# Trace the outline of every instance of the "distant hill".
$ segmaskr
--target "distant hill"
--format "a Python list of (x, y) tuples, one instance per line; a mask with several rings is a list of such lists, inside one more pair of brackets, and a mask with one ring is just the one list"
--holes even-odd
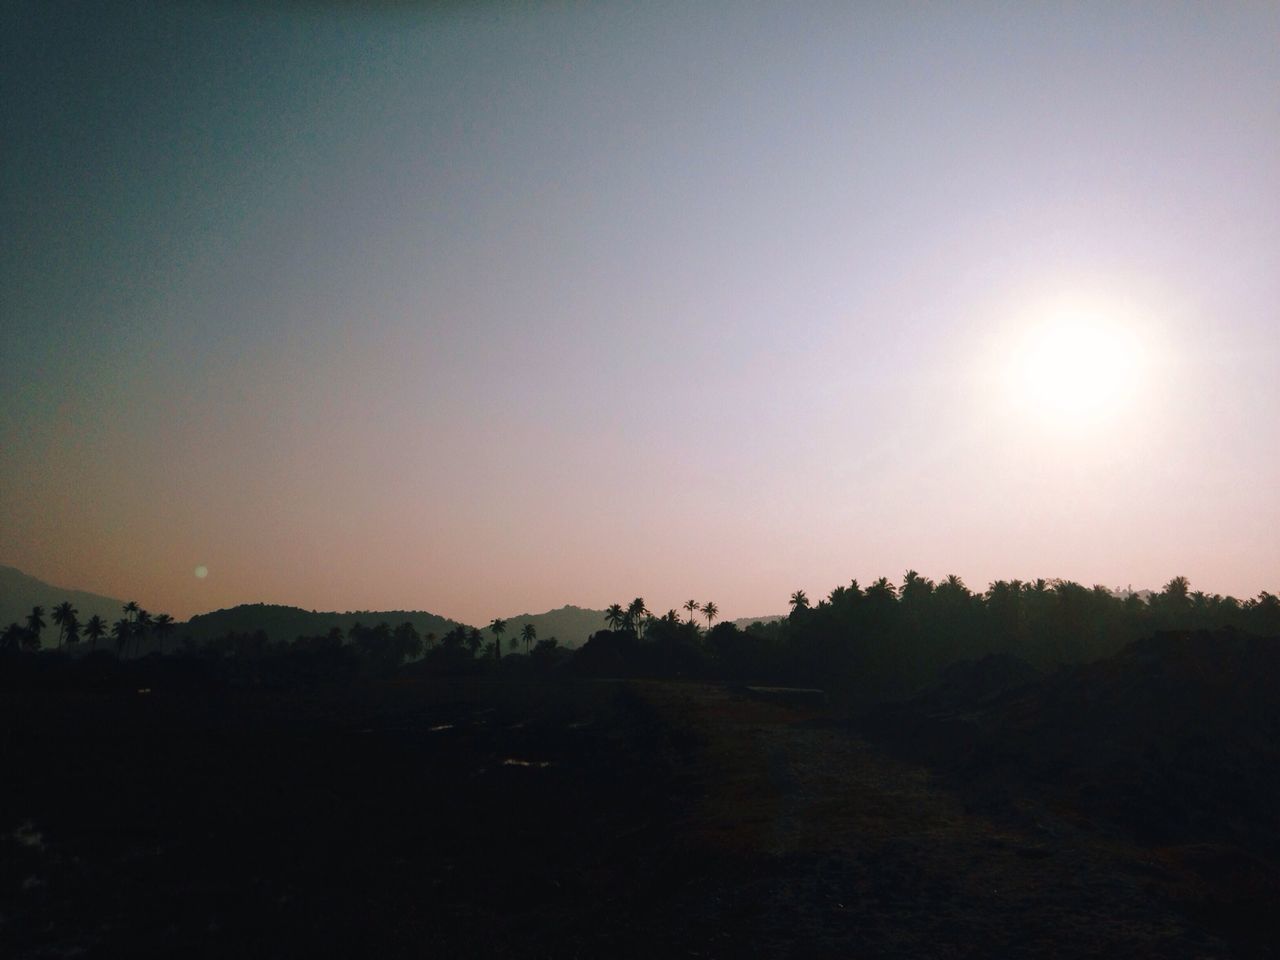
[(50, 616), (53, 606), (69, 600), (78, 611), (78, 618), (82, 624), (96, 614), (109, 622), (121, 618), (124, 600), (51, 585), (9, 566), (0, 565), (0, 629), (12, 622), (24, 622), (32, 607), (38, 605), (44, 607), (47, 627), (43, 636), (45, 646), (56, 645), (57, 629)]
[(753, 617), (739, 618), (732, 622), (740, 629), (744, 629), (755, 623), (767, 624), (786, 619), (786, 615), (779, 614), (775, 615), (770, 615)]
[[(188, 622), (178, 624), (169, 644), (175, 645), (187, 637), (200, 644), (233, 632), (264, 631), (272, 641), (290, 642), (299, 636), (323, 635), (336, 626), (345, 632), (358, 622), (370, 627), (383, 620), (394, 626), (409, 620), (421, 634), (432, 633), (441, 636), (456, 626), (472, 626), (425, 611), (363, 611), (329, 612), (311, 611), (291, 606), (258, 603), (241, 605), (194, 616)], [(96, 614), (111, 622), (121, 618), (124, 600), (53, 586), (8, 566), (0, 565), (0, 628), (11, 622), (22, 622), (35, 604), (46, 608), (46, 622), (51, 623), (49, 613), (56, 604), (69, 599), (78, 610), (81, 623)], [(510, 638), (519, 634), (526, 623), (533, 623), (539, 639), (556, 638), (561, 647), (579, 648), (592, 634), (606, 628), (605, 611), (568, 605), (539, 614), (526, 613), (508, 617), (503, 650), (509, 649)], [(784, 618), (780, 614), (734, 620), (739, 629), (756, 622), (770, 622)], [(50, 637), (56, 637), (56, 628), (50, 626), (45, 633), (46, 646)], [(486, 623), (476, 625), (485, 632), (486, 641), (492, 638)]]
[[(533, 623), (539, 640), (555, 637), (561, 647), (575, 648), (581, 646), (595, 632), (606, 629), (605, 611), (589, 609), (567, 605), (558, 609), (539, 614), (523, 614), (506, 618), (506, 631), (503, 642), (509, 643), (509, 638), (520, 634), (526, 623)], [(490, 636), (486, 629), (486, 637)]]
[[(335, 626), (347, 632), (356, 622), (369, 626), (385, 621), (393, 626), (408, 620), (422, 635), (431, 632), (441, 636), (460, 623), (423, 611), (386, 611), (324, 612), (308, 611), (295, 607), (264, 604), (249, 604), (196, 616), (175, 631), (178, 638), (189, 637), (198, 644), (225, 635), (228, 631), (251, 632), (262, 629), (272, 641), (290, 641), (301, 635), (312, 636), (326, 633)], [(519, 635), (526, 623), (533, 623), (539, 640), (555, 637), (561, 647), (574, 648), (582, 646), (591, 635), (606, 628), (605, 611), (568, 605), (539, 614), (527, 613), (506, 617), (506, 631), (503, 636), (504, 653), (510, 649), (511, 638)], [(740, 628), (759, 621), (766, 623), (783, 618), (778, 615), (735, 620)], [(487, 623), (476, 624), (484, 633), (486, 642), (492, 639)]]
[(241, 605), (194, 616), (187, 622), (179, 625), (174, 635), (180, 639), (189, 638), (198, 645), (223, 636), (229, 632), (250, 633), (261, 630), (274, 642), (290, 642), (300, 636), (326, 635), (334, 626), (345, 632), (358, 623), (371, 627), (383, 621), (393, 626), (409, 621), (421, 634), (434, 633), (438, 638), (457, 626), (468, 626), (426, 611), (373, 611), (317, 612), (290, 606), (258, 603)]

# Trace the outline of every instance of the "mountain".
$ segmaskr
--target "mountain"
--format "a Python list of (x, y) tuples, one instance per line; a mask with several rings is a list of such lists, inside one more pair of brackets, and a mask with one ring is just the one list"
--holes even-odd
[(539, 640), (555, 637), (561, 647), (575, 648), (581, 646), (595, 632), (606, 629), (605, 611), (581, 608), (576, 606), (566, 606), (537, 615), (527, 613), (507, 618), (504, 641), (509, 644), (511, 636), (519, 636), (526, 623), (533, 623)]
[(82, 624), (96, 614), (109, 623), (122, 617), (123, 600), (83, 591), (54, 586), (22, 572), (13, 567), (0, 565), (0, 629), (12, 622), (24, 622), (32, 607), (38, 605), (44, 607), (47, 626), (43, 636), (45, 646), (57, 644), (57, 627), (52, 623), (51, 614), (53, 608), (63, 601), (70, 601), (78, 611), (78, 619)]
[[(178, 639), (189, 637), (198, 644), (225, 635), (228, 631), (243, 632), (264, 631), (272, 641), (290, 641), (300, 635), (311, 636), (324, 634), (334, 627), (347, 631), (356, 623), (372, 626), (383, 620), (393, 626), (409, 620), (421, 634), (435, 633), (438, 638), (460, 623), (423, 611), (402, 611), (315, 612), (288, 606), (261, 604), (248, 604), (196, 616), (185, 624), (181, 624), (175, 634)], [(527, 623), (533, 623), (539, 640), (555, 637), (561, 647), (578, 648), (595, 632), (606, 629), (605, 611), (568, 605), (539, 614), (527, 613), (506, 617), (506, 630), (503, 636), (504, 652), (509, 651), (512, 637), (518, 637)], [(782, 618), (775, 615), (735, 621), (741, 628), (758, 621), (768, 622)], [(493, 638), (484, 623), (479, 625), (487, 642)]]
[(346, 633), (356, 623), (371, 627), (384, 621), (394, 627), (407, 621), (413, 624), (420, 634), (434, 633), (438, 638), (462, 623), (424, 611), (372, 611), (316, 612), (290, 606), (257, 603), (241, 605), (194, 616), (188, 621), (178, 626), (175, 635), (180, 641), (189, 638), (198, 645), (223, 636), (229, 632), (250, 633), (261, 630), (274, 642), (291, 642), (299, 636), (325, 635), (335, 627)]
[(767, 624), (786, 619), (786, 615), (779, 614), (754, 617), (740, 618), (732, 621), (739, 629), (744, 629), (755, 623)]
[[(290, 606), (257, 603), (245, 604), (194, 616), (187, 622), (178, 624), (170, 643), (174, 645), (189, 637), (194, 642), (203, 643), (231, 632), (253, 632), (261, 629), (273, 641), (289, 642), (300, 636), (324, 635), (335, 627), (347, 632), (356, 622), (369, 626), (385, 621), (394, 626), (409, 620), (421, 634), (433, 633), (438, 637), (458, 626), (471, 626), (425, 611), (372, 611), (316, 612)], [(111, 622), (121, 617), (123, 600), (52, 586), (11, 567), (0, 565), (0, 628), (11, 622), (23, 622), (34, 605), (44, 606), (46, 622), (51, 623), (49, 615), (55, 605), (69, 599), (78, 610), (81, 624), (96, 614)], [(525, 613), (507, 618), (503, 644), (509, 648), (511, 637), (519, 635), (526, 623), (533, 623), (539, 640), (555, 637), (561, 647), (579, 648), (593, 633), (606, 628), (605, 611), (568, 605), (539, 614)], [(783, 617), (773, 615), (735, 620), (740, 629), (759, 621), (768, 623)], [(57, 632), (51, 625), (45, 632), (46, 646)], [(479, 625), (488, 640), (492, 639), (484, 624)]]

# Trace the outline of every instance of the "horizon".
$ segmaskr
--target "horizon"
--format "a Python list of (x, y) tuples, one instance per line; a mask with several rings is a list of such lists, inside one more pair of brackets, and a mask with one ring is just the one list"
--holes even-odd
[[(469, 626), (482, 627), (491, 622), (496, 616), (488, 616), (475, 620), (467, 620), (439, 610), (395, 604), (378, 607), (308, 607), (274, 600), (244, 600), (239, 602), (186, 614), (179, 614), (174, 618), (183, 623), (195, 617), (247, 606), (280, 607), (318, 614), (342, 615), (397, 612), (429, 614)], [(1157, 585), (1111, 585), (1070, 581), (1065, 578), (1002, 578), (978, 587), (961, 577), (961, 581), (975, 596), (985, 595), (996, 582), (1019, 582), (1027, 586), (1041, 579), (1051, 586), (1059, 582), (1074, 582), (1089, 589), (1102, 587), (1115, 596), (1158, 594), (1170, 581)], [(619, 598), (597, 606), (566, 602), (539, 610), (527, 609), (517, 613), (497, 614), (496, 618), (508, 621), (529, 617), (537, 617), (566, 610), (603, 613), (614, 601), (626, 605), (630, 600)], [(147, 603), (125, 595), (115, 597), (65, 584), (52, 584), (13, 565), (0, 563), (0, 567), (7, 567), (21, 575), (39, 580), (52, 591), (83, 592), (123, 603), (133, 600), (152, 613), (171, 612), (158, 607), (153, 610)], [(747, 614), (727, 613), (717, 607), (717, 619), (723, 622), (746, 622), (786, 617), (789, 603), (784, 600), (776, 612)], [(1190, 585), (1193, 592), (1203, 592), (1210, 597), (1218, 596), (1229, 597), (1244, 602), (1271, 591), (1265, 589), (1257, 594), (1243, 596), (1201, 591), (1193, 581)], [(655, 616), (661, 616), (669, 610), (676, 610), (682, 619), (689, 615), (681, 604), (669, 606), (663, 604), (650, 611)], [(849, 584), (845, 582), (821, 591), (815, 591), (810, 599), (814, 604), (826, 598), (830, 591)], [(934, 584), (946, 577), (933, 577), (912, 569), (904, 573), (915, 573)], [(853, 578), (863, 590), (877, 578), (863, 580)], [(901, 589), (901, 581), (886, 577), (897, 588)], [(807, 595), (810, 590), (801, 588)], [(700, 613), (695, 619), (703, 619)]]
[(757, 616), (801, 588), (816, 599), (849, 580), (957, 574), (975, 591), (1019, 571), (1155, 590), (1178, 574), (1206, 593), (1257, 597), (1280, 569), (1280, 380), (1280, 253), (1278, 5), (910, 9), (556, 8), (152, 4), (90, 9), (59, 3), (16, 3), (3, 17), (4, 142), (0, 214), (15, 239), (0, 255), (6, 319), (0, 340), (8, 397), (0, 421), (0, 561), (46, 582), (144, 603), (180, 618), (257, 601), (315, 610), (418, 609), (476, 625), (496, 614), (644, 597), (656, 610), (711, 598), (727, 620)]

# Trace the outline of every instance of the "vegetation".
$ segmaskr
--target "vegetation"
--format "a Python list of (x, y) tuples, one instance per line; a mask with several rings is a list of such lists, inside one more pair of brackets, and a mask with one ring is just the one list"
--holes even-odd
[[(564, 670), (586, 676), (669, 676), (814, 685), (872, 700), (905, 696), (937, 680), (948, 665), (995, 654), (1012, 655), (1041, 670), (1108, 657), (1132, 642), (1162, 630), (1237, 630), (1259, 635), (1280, 635), (1280, 598), (1266, 591), (1247, 601), (1195, 591), (1185, 577), (1174, 577), (1156, 594), (1121, 592), (1062, 580), (996, 581), (983, 592), (972, 592), (957, 575), (936, 582), (912, 570), (897, 585), (882, 577), (864, 588), (856, 581), (836, 587), (814, 605), (803, 589), (791, 593), (788, 617), (739, 629), (733, 622), (718, 622), (718, 604), (692, 600), (660, 616), (650, 612), (642, 596), (605, 610), (603, 626), (580, 650), (568, 650), (553, 637), (542, 639), (531, 621), (510, 630), (511, 664), (501, 654), (509, 622), (497, 617), (487, 625), (493, 641), (486, 645), (480, 630), (457, 623), (441, 634), (421, 630), (408, 616), (394, 628), (387, 620), (297, 635), (291, 640), (274, 639), (263, 626), (230, 630), (198, 643), (185, 632), (179, 650), (207, 660), (256, 664), (247, 675), (351, 676), (384, 673), (415, 661), (422, 670), (447, 675), (480, 671)], [(109, 625), (97, 614), (81, 625), (72, 602), (56, 604), (50, 617), (58, 629), (58, 648), (74, 648), (86, 637), (90, 652), (109, 633), (119, 657), (170, 653), (170, 639), (181, 627), (167, 614), (152, 615), (133, 601), (122, 604), (122, 616)], [(39, 651), (46, 612), (39, 605), (0, 633), (0, 650), (11, 655)], [(291, 608), (250, 607), (270, 615)]]
[[(732, 623), (713, 624), (718, 612), (715, 602), (683, 604), (689, 619), (637, 613), (644, 601), (611, 606), (605, 616), (607, 630), (595, 635), (575, 660), (584, 672), (619, 675), (676, 674), (712, 678), (815, 684), (871, 698), (897, 698), (933, 682), (949, 664), (999, 654), (1012, 655), (1042, 669), (1110, 656), (1131, 642), (1162, 630), (1239, 630), (1261, 635), (1280, 635), (1280, 599), (1267, 591), (1248, 601), (1194, 591), (1185, 577), (1173, 577), (1158, 594), (1143, 595), (1061, 580), (997, 581), (981, 593), (972, 591), (954, 574), (937, 583), (912, 569), (898, 586), (882, 577), (864, 588), (856, 581), (835, 588), (814, 606), (803, 589), (791, 593), (789, 617), (772, 623), (755, 623), (741, 631)], [(702, 631), (693, 618), (699, 609), (708, 624)]]

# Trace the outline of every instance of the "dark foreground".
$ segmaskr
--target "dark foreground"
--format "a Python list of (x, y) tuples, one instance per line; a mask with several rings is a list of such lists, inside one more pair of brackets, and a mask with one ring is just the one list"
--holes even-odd
[(0, 800), (0, 953), (6, 957), (93, 956), (806, 957), (1213, 957), (1270, 955), (1278, 898), (1264, 862), (1246, 860), (1224, 879), (1195, 866), (1193, 853), (1139, 842), (1119, 828), (1087, 822), (1043, 792), (1005, 784), (983, 798), (864, 730), (806, 707), (760, 701), (723, 688), (676, 684), (595, 682), (543, 684), (412, 680), (324, 693), (240, 690), (1, 694), (0, 746), (7, 785)]

